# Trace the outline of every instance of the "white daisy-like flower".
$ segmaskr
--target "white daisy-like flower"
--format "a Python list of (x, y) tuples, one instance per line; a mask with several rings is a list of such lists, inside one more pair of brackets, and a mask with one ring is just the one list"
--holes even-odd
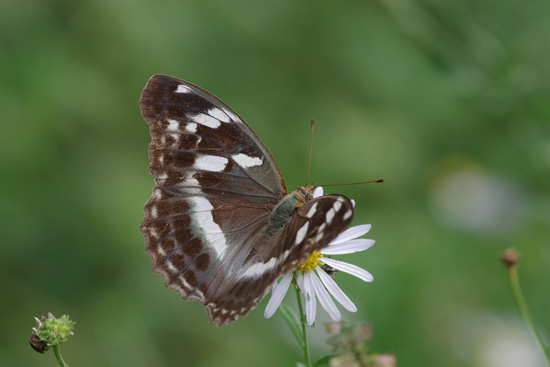
[[(265, 309), (264, 317), (269, 318), (273, 315), (280, 305), (288, 290), (295, 273), (298, 288), (305, 297), (305, 309), (307, 322), (310, 326), (315, 322), (317, 300), (333, 320), (337, 321), (341, 320), (341, 315), (331, 296), (350, 312), (356, 312), (357, 308), (339, 287), (328, 272), (334, 269), (351, 274), (367, 282), (371, 282), (374, 278), (369, 272), (357, 266), (327, 257), (324, 255), (337, 255), (353, 253), (363, 251), (371, 247), (375, 242), (374, 240), (357, 238), (367, 233), (372, 228), (370, 224), (353, 226), (341, 233), (325, 248), (318, 252), (314, 252), (306, 262), (295, 271), (289, 272), (277, 280), (272, 287), (272, 295)], [(323, 195), (322, 187), (317, 187), (313, 196), (318, 197)]]

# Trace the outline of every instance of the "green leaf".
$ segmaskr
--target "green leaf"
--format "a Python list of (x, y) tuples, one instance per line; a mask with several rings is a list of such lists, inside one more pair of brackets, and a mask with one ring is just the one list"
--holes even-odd
[(297, 316), (286, 304), (282, 303), (279, 308), (280, 311), (288, 326), (292, 332), (299, 344), (302, 349), (305, 345), (304, 337), (302, 333), (300, 324), (299, 320)]
[(314, 365), (314, 367), (330, 366), (329, 365), (329, 363), (331, 359), (338, 356), (339, 355), (335, 354), (333, 355), (328, 355), (318, 360)]
[(306, 365), (300, 362), (297, 362), (296, 365), (296, 367), (308, 367)]

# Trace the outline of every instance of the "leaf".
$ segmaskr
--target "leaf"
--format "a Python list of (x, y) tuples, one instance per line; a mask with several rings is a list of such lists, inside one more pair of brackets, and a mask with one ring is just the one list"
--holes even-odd
[(303, 336), (299, 320), (297, 316), (292, 309), (289, 308), (286, 304), (282, 303), (279, 308), (280, 311), (288, 326), (292, 332), (299, 344), (302, 349), (304, 348), (305, 344), (304, 336)]

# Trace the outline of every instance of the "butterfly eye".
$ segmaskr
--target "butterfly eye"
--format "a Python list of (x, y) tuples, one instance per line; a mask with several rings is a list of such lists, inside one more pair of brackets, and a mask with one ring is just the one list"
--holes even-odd
[(315, 188), (312, 186), (308, 186), (305, 191), (304, 197), (305, 195), (305, 201), (308, 202), (314, 199), (314, 194)]

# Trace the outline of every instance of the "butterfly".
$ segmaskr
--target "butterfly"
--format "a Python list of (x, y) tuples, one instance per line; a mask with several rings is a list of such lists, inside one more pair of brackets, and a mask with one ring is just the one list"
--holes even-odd
[(153, 270), (162, 276), (166, 286), (178, 292), (182, 298), (201, 302), (207, 309), (209, 322), (224, 325), (246, 315), (259, 303), (277, 279), (305, 262), (313, 252), (322, 249), (349, 225), (353, 217), (353, 205), (347, 197), (339, 195), (326, 195), (313, 198), (314, 186), (309, 185), (288, 193), (282, 174), (267, 148), (241, 117), (226, 104), (208, 92), (186, 81), (165, 75), (154, 75), (148, 81), (141, 95), (140, 104), (142, 115), (149, 125), (152, 141), (149, 147), (150, 171), (156, 178), (152, 195), (144, 208), (145, 216), (140, 229), (146, 240), (146, 252), (151, 257)]

